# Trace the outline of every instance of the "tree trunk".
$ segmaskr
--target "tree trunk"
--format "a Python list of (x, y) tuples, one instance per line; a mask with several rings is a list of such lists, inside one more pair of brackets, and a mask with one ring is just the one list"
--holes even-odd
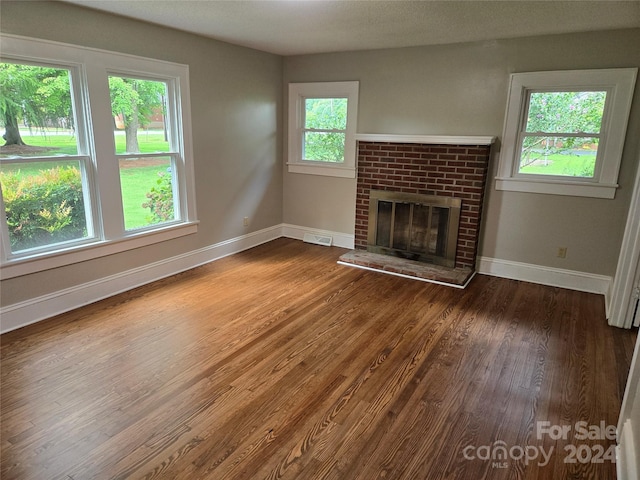
[(5, 146), (10, 145), (25, 145), (25, 144), (21, 137), (16, 116), (11, 114), (10, 112), (6, 112), (4, 117), (5, 125), (5, 132), (2, 138), (6, 141)]
[(137, 136), (137, 131), (139, 127), (139, 121), (137, 105), (133, 108), (133, 112), (126, 120), (125, 130), (126, 142), (126, 153), (140, 153), (139, 146)]

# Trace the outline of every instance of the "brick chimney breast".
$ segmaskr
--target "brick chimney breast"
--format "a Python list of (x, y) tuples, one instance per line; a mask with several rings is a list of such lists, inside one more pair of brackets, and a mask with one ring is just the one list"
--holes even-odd
[(369, 195), (371, 190), (378, 190), (460, 198), (462, 202), (455, 260), (455, 267), (469, 267), (474, 270), (478, 244), (482, 205), (487, 174), (491, 145), (408, 143), (359, 140), (357, 152), (357, 185), (355, 235), (355, 249), (366, 249), (369, 218)]

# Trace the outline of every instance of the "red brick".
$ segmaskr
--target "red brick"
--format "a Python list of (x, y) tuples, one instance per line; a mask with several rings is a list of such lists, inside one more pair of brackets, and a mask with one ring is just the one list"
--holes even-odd
[(432, 165), (439, 166), (444, 166), (448, 165), (448, 162), (445, 160), (431, 160), (429, 163), (429, 165), (434, 166)]
[(484, 155), (488, 155), (489, 149), (488, 147), (482, 147), (478, 148), (468, 148), (467, 150), (468, 154)]
[(466, 180), (477, 181), (484, 181), (485, 178), (484, 175), (470, 174), (465, 174), (464, 177)]
[(457, 147), (451, 147), (448, 149), (449, 153), (463, 154), (467, 153), (467, 148)]

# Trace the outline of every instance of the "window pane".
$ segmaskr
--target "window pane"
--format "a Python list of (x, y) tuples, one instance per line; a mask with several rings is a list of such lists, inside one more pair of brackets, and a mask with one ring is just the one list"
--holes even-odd
[(307, 98), (305, 101), (305, 129), (328, 129), (345, 130), (347, 121), (347, 98)]
[(174, 175), (172, 166), (171, 157), (160, 156), (158, 157), (132, 158), (124, 158), (119, 160), (120, 174), (125, 225), (126, 230), (141, 228), (176, 220), (175, 214), (173, 190), (173, 179)]
[(304, 132), (303, 159), (305, 160), (335, 162), (344, 162), (345, 133), (323, 132)]
[(606, 96), (606, 91), (586, 91), (584, 92), (545, 92), (531, 93), (529, 99), (529, 107), (526, 128), (526, 132), (563, 133), (587, 133), (600, 134)]
[(594, 175), (599, 138), (595, 137), (560, 137), (538, 136), (529, 136), (524, 139), (521, 151), (519, 173), (568, 176), (592, 178)]
[(53, 161), (49, 162), (1, 164), (0, 169), (0, 182), (5, 208), (11, 251), (15, 253), (24, 250), (56, 244), (62, 242), (86, 238), (88, 234), (80, 165), (79, 161)]
[(0, 149), (1, 157), (16, 156), (52, 156), (64, 154), (78, 155), (78, 147), (74, 133), (75, 125), (69, 73), (67, 69), (8, 63), (0, 63), (0, 126), (3, 130), (4, 145)]
[(165, 114), (166, 109), (167, 89), (166, 83), (161, 81), (145, 80), (124, 77), (110, 76), (109, 82), (112, 112), (114, 120), (115, 149), (117, 154), (130, 153), (147, 153), (170, 152)]

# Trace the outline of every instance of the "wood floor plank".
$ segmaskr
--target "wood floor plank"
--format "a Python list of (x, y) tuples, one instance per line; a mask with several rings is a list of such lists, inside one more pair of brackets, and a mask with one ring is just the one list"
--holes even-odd
[[(570, 447), (590, 454), (615, 444), (609, 439), (577, 439), (576, 422), (595, 425), (616, 423), (637, 332), (607, 326), (602, 296), (478, 275), (464, 291), (342, 266), (335, 263), (344, 250), (282, 239), (0, 336), (0, 477), (4, 479), (259, 479), (390, 480), (616, 478), (612, 461), (565, 463)], [(555, 439), (538, 432), (539, 422), (570, 428), (566, 438)], [(552, 452), (544, 465), (539, 459), (516, 458), (518, 451), (538, 452), (542, 449)], [(508, 457), (482, 458), (482, 451), (497, 447), (512, 448)]]

